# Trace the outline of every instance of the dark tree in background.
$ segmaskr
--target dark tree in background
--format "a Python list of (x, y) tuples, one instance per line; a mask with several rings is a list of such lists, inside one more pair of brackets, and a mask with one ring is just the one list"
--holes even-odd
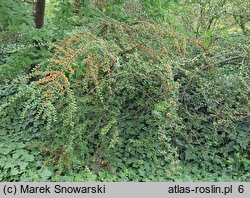
[(46, 4), (45, 0), (37, 0), (36, 3), (36, 7), (35, 20), (36, 28), (42, 28), (44, 24), (44, 18), (45, 6), (45, 2)]

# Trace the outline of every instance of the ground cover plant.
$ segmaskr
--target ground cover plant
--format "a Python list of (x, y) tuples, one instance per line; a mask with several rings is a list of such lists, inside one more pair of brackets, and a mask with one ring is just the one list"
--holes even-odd
[(231, 1), (227, 0), (128, 0), (124, 1), (112, 0), (71, 0), (67, 1), (55, 0), (20, 1), (0, 0), (0, 172), (0, 181), (250, 181), (250, 18), (250, 3), (246, 0)]

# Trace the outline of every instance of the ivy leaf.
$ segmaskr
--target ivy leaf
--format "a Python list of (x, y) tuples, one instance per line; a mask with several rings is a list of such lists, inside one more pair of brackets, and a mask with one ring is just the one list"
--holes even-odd
[(188, 160), (193, 160), (197, 159), (197, 155), (190, 151), (191, 150), (186, 150), (185, 153), (185, 159)]
[(5, 155), (10, 154), (13, 149), (11, 148), (1, 148), (0, 153), (1, 154)]
[(24, 156), (23, 154), (23, 159), (26, 161), (30, 162), (34, 161), (34, 156), (29, 154), (25, 154)]
[(14, 176), (19, 174), (22, 173), (22, 172), (17, 169), (19, 168), (13, 168), (12, 170), (11, 168), (10, 175)]

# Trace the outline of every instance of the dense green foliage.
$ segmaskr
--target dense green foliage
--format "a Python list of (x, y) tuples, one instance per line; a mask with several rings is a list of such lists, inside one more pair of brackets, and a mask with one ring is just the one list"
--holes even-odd
[(32, 15), (33, 3), (0, 0), (0, 117), (0, 181), (250, 181), (250, 57), (249, 11), (250, 5), (247, 1), (211, 0), (213, 1), (191, 0), (176, 1), (172, 0), (128, 0), (124, 1), (104, 0), (74, 0), (68, 1), (52, 0), (47, 2), (45, 28), (35, 30)]

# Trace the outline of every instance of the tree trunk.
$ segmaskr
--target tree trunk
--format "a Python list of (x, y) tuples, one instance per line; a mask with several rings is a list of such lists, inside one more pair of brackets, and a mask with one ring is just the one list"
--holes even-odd
[(45, 0), (37, 0), (36, 3), (36, 7), (35, 20), (36, 29), (37, 27), (38, 29), (43, 27), (44, 25), (44, 20), (45, 6), (45, 2), (46, 4)]
[[(45, 8), (46, 0), (33, 0), (33, 3), (35, 3), (35, 12), (34, 17), (36, 28), (39, 29), (43, 27), (44, 26), (44, 22)], [(33, 69), (37, 64), (36, 63), (32, 63), (29, 67), (25, 69), (26, 74), (27, 73), (31, 73)], [(38, 41), (37, 40), (33, 40), (33, 43), (35, 47), (37, 50), (41, 50), (41, 48)], [(31, 79), (30, 77), (30, 81), (32, 81), (34, 80), (33, 76)]]

